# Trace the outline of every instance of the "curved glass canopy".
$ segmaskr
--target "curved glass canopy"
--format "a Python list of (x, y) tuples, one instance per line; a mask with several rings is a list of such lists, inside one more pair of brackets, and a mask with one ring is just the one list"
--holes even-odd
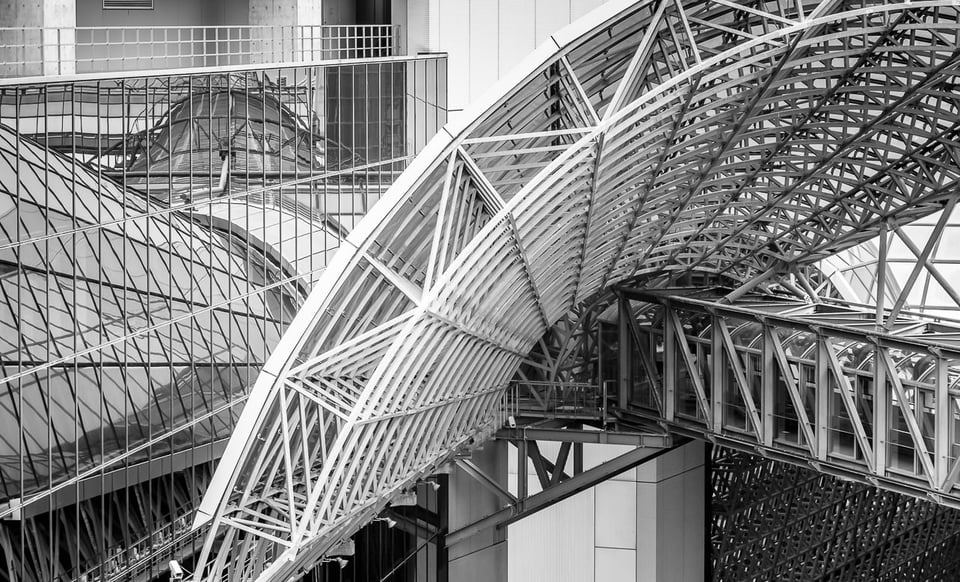
[(210, 443), (228, 436), (233, 422), (230, 405), (243, 395), (298, 306), (299, 292), (264, 249), (251, 243), (240, 228), (210, 229), (184, 213), (167, 210), (88, 171), (74, 161), (44, 149), (0, 125), (0, 310), (0, 376), (5, 384), (0, 411), (0, 500), (26, 500), (117, 461), (129, 464)]
[(409, 485), (463, 448), (483, 440), (500, 425), (498, 402), (507, 383), (539, 338), (570, 310), (623, 280), (647, 288), (683, 286), (694, 277), (749, 289), (762, 282), (783, 281), (844, 250), (873, 239), (893, 221), (904, 225), (944, 209), (957, 197), (960, 111), (951, 94), (960, 68), (959, 15), (953, 2), (658, 2), (611, 2), (550, 39), (421, 154), (343, 245), (261, 373), (198, 515), (197, 524), (213, 523), (197, 571), (210, 580), (283, 580), (335, 548)]

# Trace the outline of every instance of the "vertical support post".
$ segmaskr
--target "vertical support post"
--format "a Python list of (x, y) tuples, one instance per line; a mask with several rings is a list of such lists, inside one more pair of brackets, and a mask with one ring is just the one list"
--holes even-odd
[[(710, 382), (710, 402), (712, 417), (712, 425), (717, 433), (723, 433), (724, 393), (724, 374), (727, 369), (724, 359), (724, 349), (721, 334), (717, 325), (721, 322), (721, 316), (713, 315), (711, 329), (711, 350), (712, 366)], [(731, 354), (731, 358), (735, 356)]]
[(527, 451), (527, 443), (525, 439), (522, 439), (517, 442), (517, 478), (518, 482), (517, 497), (521, 501), (528, 496), (528, 486), (527, 463), (528, 452)]
[(888, 424), (889, 397), (887, 387), (885, 367), (881, 362), (882, 355), (880, 345), (874, 345), (873, 414), (875, 470), (878, 476), (884, 476), (886, 467)]
[(437, 490), (437, 510), (439, 518), (439, 533), (436, 539), (437, 557), (437, 574), (436, 578), (437, 582), (449, 582), (449, 557), (446, 542), (446, 534), (449, 530), (449, 476), (445, 474), (436, 475), (441, 487)]
[(713, 573), (713, 559), (712, 513), (713, 491), (712, 476), (713, 470), (712, 459), (713, 445), (709, 442), (704, 442), (704, 449), (704, 537), (703, 541), (704, 575), (703, 580), (710, 581), (714, 580)]
[(619, 293), (618, 298), (619, 315), (618, 320), (618, 332), (619, 358), (618, 375), (619, 379), (618, 386), (618, 407), (625, 409), (629, 400), (630, 384), (632, 377), (631, 362), (632, 342), (629, 331), (629, 322), (628, 318), (632, 317), (628, 299), (623, 295)]
[(606, 426), (607, 420), (607, 405), (608, 398), (607, 387), (606, 383), (601, 381), (601, 396), (602, 400), (601, 409), (601, 421), (604, 426)]
[(880, 234), (879, 253), (877, 267), (876, 324), (879, 328), (884, 326), (884, 302), (886, 290), (886, 268), (888, 245), (888, 222), (885, 220), (881, 222)]
[(597, 384), (603, 387), (603, 322), (597, 317), (597, 341), (596, 346), (597, 352)]
[(664, 370), (663, 379), (664, 399), (663, 403), (665, 420), (671, 421), (675, 420), (676, 400), (676, 361), (677, 353), (676, 340), (674, 336), (675, 332), (669, 312), (672, 307), (669, 303), (664, 303), (665, 316), (662, 318), (664, 327)]
[(573, 470), (575, 476), (583, 472), (583, 443), (574, 443), (573, 447), (574, 459), (574, 465)]
[[(775, 402), (776, 368), (774, 350), (767, 333), (763, 332), (762, 336), (761, 371), (761, 401), (762, 443), (768, 447), (773, 445), (775, 424), (774, 411)], [(761, 322), (763, 329), (767, 327), (767, 323)]]
[(826, 460), (828, 453), (828, 435), (830, 418), (829, 409), (829, 404), (832, 393), (829, 375), (827, 347), (825, 342), (830, 341), (824, 336), (818, 334), (815, 367), (816, 378), (815, 393), (815, 426), (817, 458), (821, 460)]
[(950, 408), (950, 396), (948, 392), (948, 376), (947, 372), (948, 362), (942, 357), (938, 357), (936, 361), (935, 396), (935, 427), (934, 450), (935, 484), (938, 489), (942, 489), (949, 473), (950, 465), (949, 455), (951, 443), (950, 432), (951, 419)]

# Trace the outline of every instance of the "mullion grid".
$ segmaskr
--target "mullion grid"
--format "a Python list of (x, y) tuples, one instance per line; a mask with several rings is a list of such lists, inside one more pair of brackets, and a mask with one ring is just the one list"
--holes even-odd
[[(293, 314), (285, 306), (298, 304), (301, 293), (272, 282), (285, 279), (283, 272), (265, 257), (268, 248), (244, 249), (244, 261), (237, 261), (240, 247), (229, 216), (226, 238), (191, 220), (188, 227), (179, 216), (149, 203), (154, 181), (145, 182), (146, 198), (139, 197), (105, 179), (105, 142), (98, 138), (94, 150), (81, 155), (95, 162), (89, 175), (80, 169), (76, 125), (68, 157), (62, 159), (45, 149), (42, 160), (29, 156), (34, 151), (21, 145), (19, 129), (15, 132), (16, 174), (23, 172), (43, 173), (44, 209), (53, 208), (68, 225), (65, 233), (47, 219), (39, 240), (26, 242), (35, 235), (21, 219), (27, 216), (20, 189), (26, 187), (17, 180), (17, 233), (9, 238), (43, 251), (43, 256), (53, 256), (53, 248), (71, 260), (58, 269), (51, 265), (41, 272), (44, 282), (38, 290), (23, 255), (16, 251), (18, 305), (11, 305), (12, 296), (6, 296), (6, 309), (14, 310), (18, 328), (17, 337), (23, 339), (24, 311), (30, 303), (44, 305), (43, 313), (48, 315), (56, 304), (72, 333), (44, 323), (44, 345), (51, 359), (55, 346), (67, 349), (59, 355), (65, 358), (85, 345), (96, 350), (64, 362), (39, 367), (34, 375), (24, 375), (24, 349), (17, 358), (17, 378), (10, 388), (17, 388), (18, 409), (22, 415), (24, 392), (34, 379), (47, 386), (58, 377), (73, 398), (58, 410), (49, 408), (55, 403), (44, 398), (47, 440), (44, 471), (32, 471), (41, 480), (55, 479), (53, 467), (70, 465), (69, 456), (77, 466), (68, 471), (75, 480), (91, 459), (98, 465), (102, 492), (110, 443), (119, 441), (129, 454), (139, 442), (148, 442), (160, 434), (168, 434), (177, 406), (193, 417), (198, 409), (211, 412), (218, 398), (214, 391), (186, 394), (177, 373), (176, 344), (185, 345), (190, 362), (189, 383), (200, 383), (202, 375), (220, 383), (223, 392), (219, 398), (234, 399), (239, 393), (236, 381), (248, 387)], [(263, 184), (274, 183), (272, 172), (268, 177), (269, 156), (276, 156), (280, 183), (288, 173), (297, 181), (305, 177), (304, 160), (313, 168), (316, 156), (303, 157), (301, 141), (309, 138), (308, 147), (316, 143), (314, 123), (304, 128), (285, 124), (285, 111), (316, 108), (311, 87), (307, 89), (305, 105), (295, 94), (290, 108), (283, 105), (290, 91), (301, 91), (300, 82), (327, 81), (320, 66), (302, 72), (292, 71), (292, 88), (275, 82), (268, 93), (263, 82), (256, 92), (276, 100), (280, 107), (263, 120), (260, 152), (250, 152), (250, 139), (239, 147), (248, 158), (259, 156), (261, 163), (260, 179)], [(96, 81), (95, 85), (67, 86), (71, 96), (70, 113), (77, 114), (77, 96), (90, 89), (99, 100), (105, 96), (112, 104), (97, 115), (96, 136), (106, 135), (120, 126), (147, 129), (161, 118), (154, 110), (141, 120), (140, 109), (155, 103), (166, 92), (166, 103), (171, 104), (176, 83), (167, 77), (166, 83)], [(126, 527), (109, 516), (125, 515), (121, 522), (153, 524), (153, 484), (138, 493), (122, 493), (110, 503), (102, 497), (88, 526), (106, 540)], [(350, 141), (362, 136), (366, 153), (370, 154), (370, 126), (356, 127), (357, 122), (370, 123), (368, 107), (362, 120), (355, 119), (361, 104), (351, 99)], [(47, 518), (47, 531), (62, 531), (77, 541), (82, 510), (78, 502), (70, 520), (55, 523), (53, 517)], [(133, 157), (143, 154), (124, 142), (113, 157), (124, 163), (117, 177), (121, 184), (132, 183), (133, 174), (127, 171)], [(299, 241), (300, 224), (282, 225), (281, 240), (294, 236), (295, 252), (318, 252), (315, 240)], [(210, 307), (208, 314), (162, 325), (165, 313), (173, 317), (178, 298), (186, 311)], [(93, 382), (102, 387), (93, 403), (80, 402), (80, 383)], [(115, 308), (122, 335), (116, 338), (103, 316), (111, 305)], [(145, 454), (149, 461), (161, 454), (149, 447), (134, 456), (126, 455), (120, 466), (128, 468)], [(24, 469), (35, 460), (23, 436), (20, 440), (19, 466)], [(73, 443), (55, 420), (73, 410)], [(289, 185), (278, 191), (280, 201), (290, 198), (289, 188), (293, 188), (293, 208), (299, 208), (300, 185)], [(152, 371), (166, 368), (170, 390), (161, 389)], [(136, 273), (124, 273), (121, 281), (108, 265), (136, 265)], [(104, 389), (112, 385), (126, 393), (122, 406)], [(174, 168), (161, 168), (168, 192), (173, 190)], [(305, 276), (309, 287), (321, 266), (311, 263)], [(210, 435), (223, 434), (216, 416), (210, 416)], [(155, 490), (173, 507), (175, 497), (169, 488)], [(369, 74), (362, 74), (366, 101), (372, 99)], [(74, 192), (70, 200), (57, 208), (56, 203), (63, 190)], [(79, 543), (71, 542), (74, 563), (85, 552)], [(97, 567), (103, 569), (114, 557), (101, 551)], [(143, 147), (149, 160), (154, 148), (164, 146), (148, 140)], [(133, 323), (141, 316), (151, 330), (140, 332)], [(255, 209), (262, 213), (271, 210), (264, 195)], [(314, 216), (312, 185), (304, 190), (310, 198), (308, 214)], [(200, 374), (208, 362), (196, 360), (207, 349), (210, 373)], [(95, 314), (96, 324), (84, 324), (79, 314)], [(213, 124), (213, 101), (208, 99), (207, 123)], [(212, 163), (206, 185), (214, 187), (213, 169), (220, 167)], [(225, 147), (231, 160), (236, 146), (231, 139)], [(178, 437), (170, 434), (168, 451), (175, 450)], [(41, 294), (35, 299), (25, 301), (22, 291)], [(247, 358), (230, 347), (239, 340)], [(80, 485), (72, 485), (72, 496), (79, 502)], [(173, 152), (173, 136), (168, 131), (166, 149)], [(28, 490), (22, 484), (30, 472), (20, 470), (21, 491)], [(252, 332), (259, 334), (260, 347), (249, 341)], [(21, 545), (35, 534), (21, 531)], [(194, 434), (192, 449), (213, 444), (198, 442)], [(250, 169), (248, 164), (241, 170), (250, 185)], [(350, 188), (350, 207), (360, 188)], [(18, 251), (28, 248), (18, 242), (7, 247)], [(190, 281), (174, 275), (176, 264)], [(218, 346), (211, 333), (217, 333), (226, 341)], [(53, 540), (45, 541), (46, 552), (53, 552)], [(213, 84), (208, 78), (207, 96), (214, 94)], [(227, 112), (228, 128), (232, 128), (232, 109)], [(92, 272), (88, 259), (100, 259)], [(174, 123), (169, 114), (164, 122), (169, 129)], [(235, 418), (236, 407), (229, 407), (229, 416)], [(360, 71), (347, 75), (356, 82)], [(250, 95), (249, 83), (244, 83), (243, 92)], [(94, 257), (80, 258), (81, 249)], [(251, 112), (248, 106), (243, 115), (249, 121)], [(46, 108), (37, 115), (54, 115)], [(376, 114), (382, 121), (382, 102)], [(189, 334), (182, 326), (191, 321)], [(191, 150), (187, 156), (191, 163), (195, 155)], [(279, 296), (277, 301), (269, 301), (267, 296)], [(21, 575), (28, 575), (20, 561)], [(90, 196), (90, 192), (107, 193), (102, 195)], [(190, 244), (199, 238), (204, 244)], [(362, 170), (370, 179), (371, 170)], [(151, 528), (163, 527), (158, 521)], [(276, 131), (277, 137), (264, 135)], [(76, 281), (71, 289), (68, 279)], [(212, 162), (212, 150), (206, 153)], [(72, 456), (64, 447), (72, 448)]]

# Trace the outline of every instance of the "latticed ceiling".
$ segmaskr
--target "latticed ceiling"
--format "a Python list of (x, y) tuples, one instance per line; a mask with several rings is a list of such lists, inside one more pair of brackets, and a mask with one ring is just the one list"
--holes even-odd
[(957, 196), (960, 116), (954, 94), (960, 57), (960, 24), (954, 2), (759, 2), (654, 0), (611, 3), (548, 40), (485, 99), (433, 141), (344, 243), (258, 380), (197, 520), (213, 524), (199, 566), (209, 579), (283, 579), (319, 558), (378, 513), (392, 496), (498, 426), (498, 404), (503, 388), (540, 337), (572, 308), (621, 280), (652, 288), (685, 282), (690, 274), (745, 285), (795, 275), (833, 254), (877, 237), (879, 232), (939, 212)]

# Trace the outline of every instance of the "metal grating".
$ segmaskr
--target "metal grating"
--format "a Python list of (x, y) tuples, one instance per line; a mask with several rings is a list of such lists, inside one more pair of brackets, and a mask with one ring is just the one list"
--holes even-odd
[(154, 10), (154, 4), (153, 0), (103, 0), (102, 5), (103, 9), (118, 10)]
[(835, 582), (862, 581), (957, 581), (960, 562), (960, 511), (922, 500), (825, 475), (812, 470), (717, 446), (713, 448), (711, 480), (712, 492), (711, 546), (712, 580), (730, 582), (758, 582), (764, 580)]

